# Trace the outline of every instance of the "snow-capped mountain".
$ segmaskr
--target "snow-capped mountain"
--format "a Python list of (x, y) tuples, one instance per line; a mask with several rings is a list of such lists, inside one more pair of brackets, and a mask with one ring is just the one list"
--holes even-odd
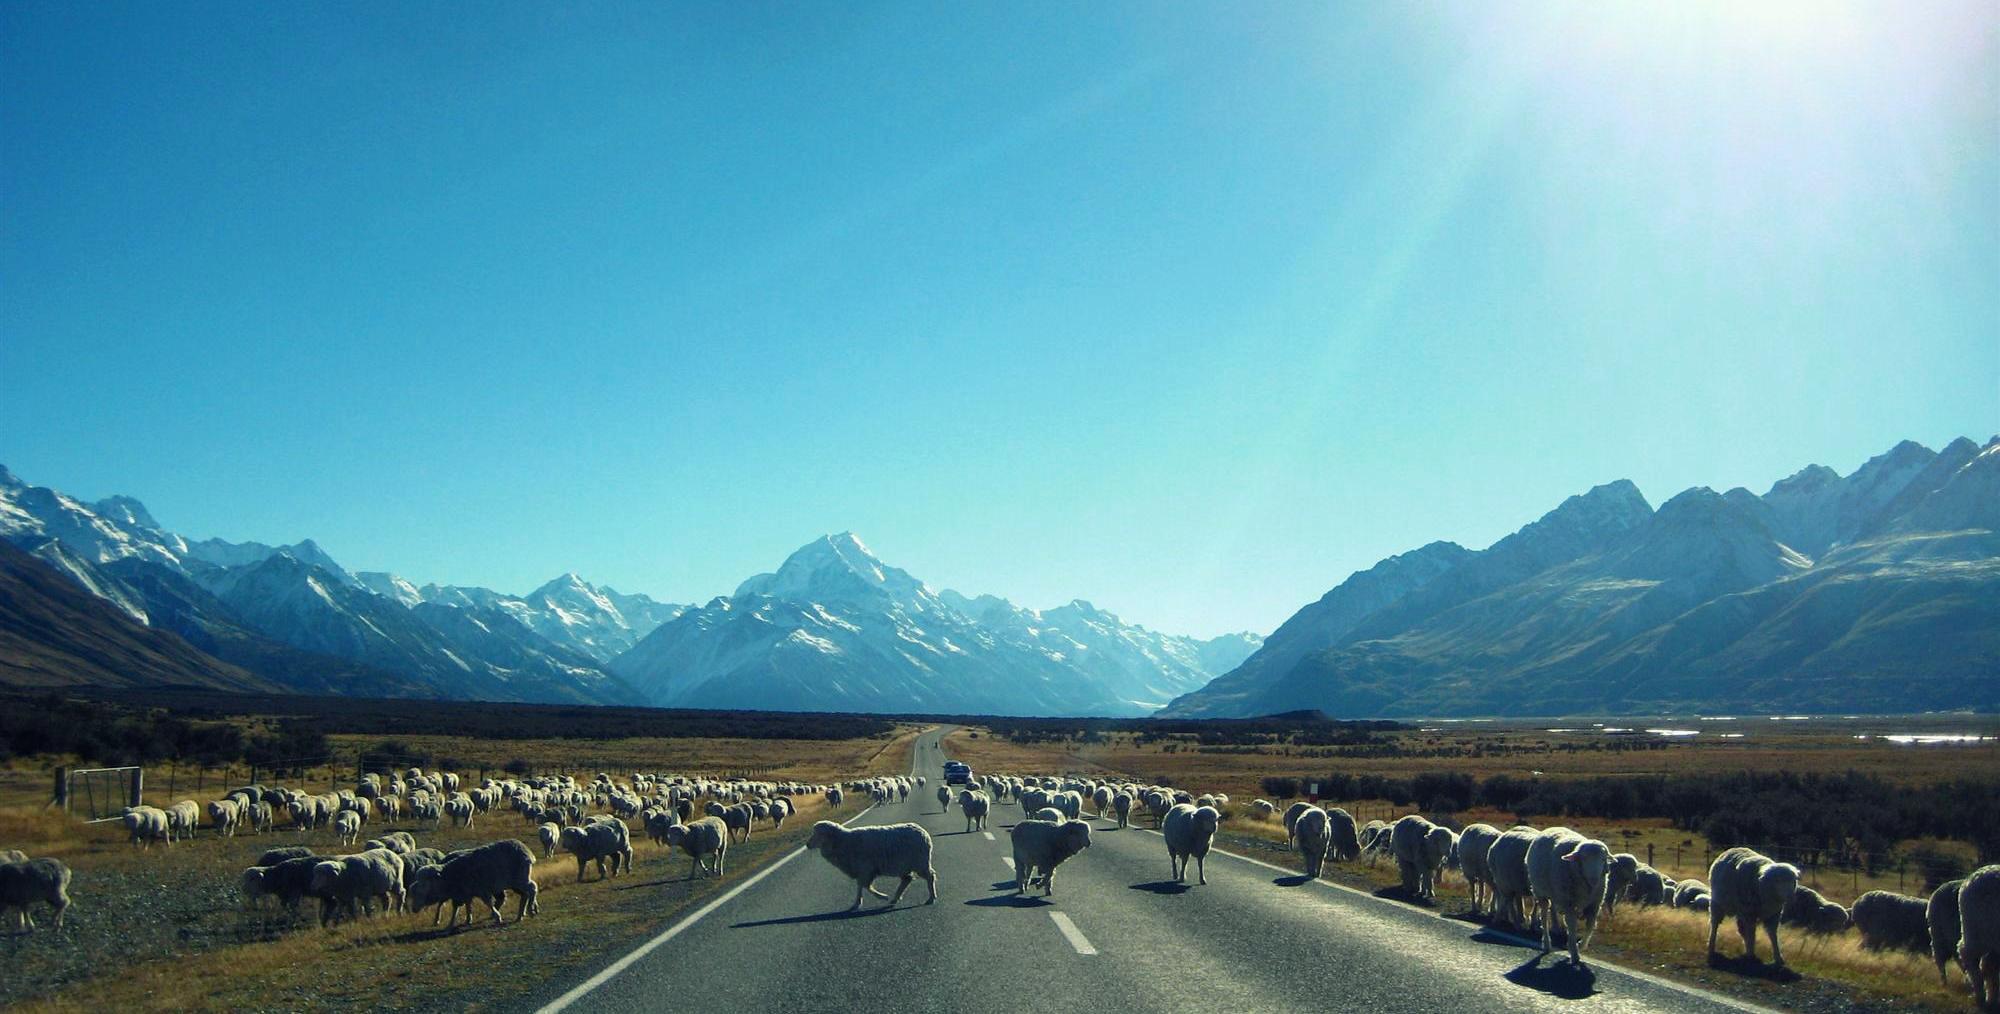
[[(1249, 716), (1310, 707), (1345, 716), (1607, 713), (1700, 709), (1732, 711), (1894, 711), (1991, 706), (2000, 659), (2000, 439), (1981, 448), (1961, 438), (1940, 454), (1906, 441), (1845, 477), (1822, 465), (1803, 469), (1759, 497), (1745, 490), (1690, 489), (1652, 512), (1629, 482), (1598, 487), (1482, 552), (1418, 550), (1356, 575), (1295, 616), (1245, 665), (1172, 704), (1165, 714), (1180, 717)], [(1360, 619), (1330, 613), (1385, 577), (1401, 575), (1420, 554), (1443, 568), (1399, 581)]]
[(744, 580), (734, 594), (688, 610), (647, 637), (610, 666), (657, 705), (811, 710), (1064, 715), (1136, 715), (1206, 682), (1215, 670), (1203, 668), (1205, 658), (1239, 658), (1255, 646), (1255, 635), (1235, 635), (1206, 642), (1149, 632), (1081, 601), (1038, 613), (990, 596), (976, 598), (934, 590), (904, 571), (881, 562), (850, 532), (818, 539), (794, 552), (776, 571)]
[(521, 598), (477, 589), (432, 590), (454, 602), (432, 606), (431, 597), (390, 575), (352, 576), (311, 539), (280, 546), (212, 539), (190, 541), (165, 529), (137, 499), (117, 495), (91, 505), (48, 488), (30, 486), (0, 467), (0, 534), (136, 621), (174, 633), (192, 646), (280, 685), (304, 692), (633, 704), (637, 696), (599, 665), (680, 608), (596, 588), (570, 575)]

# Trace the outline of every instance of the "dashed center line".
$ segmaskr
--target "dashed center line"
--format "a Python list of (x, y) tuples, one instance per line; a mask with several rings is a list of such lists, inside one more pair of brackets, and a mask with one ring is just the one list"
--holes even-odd
[(986, 840), (993, 841), (997, 840), (992, 832), (988, 831), (983, 831), (982, 834)]
[(1010, 856), (1001, 856), (1001, 861), (1007, 865), (1011, 869), (1015, 867), (1015, 860)]
[(1099, 953), (1096, 949), (1081, 932), (1065, 913), (1058, 911), (1050, 911), (1049, 915), (1059, 930), (1079, 955), (1092, 956)]

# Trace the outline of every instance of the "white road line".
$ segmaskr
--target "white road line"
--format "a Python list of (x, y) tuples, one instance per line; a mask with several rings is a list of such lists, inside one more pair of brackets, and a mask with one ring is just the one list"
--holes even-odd
[(1092, 956), (1098, 953), (1096, 949), (1081, 932), (1064, 912), (1050, 910), (1049, 915), (1054, 923), (1074, 949), (1081, 955)]
[(1010, 856), (1001, 856), (1001, 861), (1007, 865), (1011, 869), (1015, 867), (1015, 860)]
[[(805, 851), (802, 845), (655, 937), (648, 941), (539, 1010), (537, 1014), (556, 1014), (608, 981), (712, 912), (730, 901)], [(872, 810), (872, 805), (841, 823), (850, 824)]]
[(991, 841), (997, 840), (992, 832), (988, 831), (981, 832), (985, 839)]
[[(1775, 1009), (1747, 1002), (1727, 995), (1698, 988), (1618, 964), (1607, 964), (1600, 966), (1652, 985), (1753, 1014), (1779, 1014)], [(1348, 893), (1360, 898), (1455, 924), (1461, 924), (1440, 912), (1397, 904), (1360, 889), (1327, 880), (1314, 880), (1319, 886)], [(1290, 876), (1300, 876), (1299, 871), (1219, 848), (1211, 848), (1211, 855), (1220, 854)], [(1528, 948), (1539, 950), (1540, 941), (1493, 927), (1482, 927), (1483, 932), (1512, 941)], [(1161, 831), (1134, 826), (1134, 829), (1161, 836)]]

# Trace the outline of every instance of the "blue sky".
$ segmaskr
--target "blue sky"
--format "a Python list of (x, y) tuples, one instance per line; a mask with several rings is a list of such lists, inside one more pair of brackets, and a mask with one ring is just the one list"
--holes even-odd
[(1765, 487), (1810, 461), (1847, 471), (1904, 437), (1931, 444), (2000, 431), (2000, 13), (1978, 2), (1934, 5), (1265, 5), (773, 6), (463, 5), (2, 5), (0, 14), (0, 460), (30, 481), (90, 496), (130, 492), (180, 532), (274, 541), (313, 536), (349, 567), (522, 591), (563, 570), (671, 600), (706, 600), (824, 531), (857, 530), (882, 557), (933, 583), (1046, 607), (1078, 596), (1168, 631), (1268, 630), (1357, 567), (1441, 537), (1479, 548), (1591, 484), (1629, 476), (1657, 503), (1689, 485)]

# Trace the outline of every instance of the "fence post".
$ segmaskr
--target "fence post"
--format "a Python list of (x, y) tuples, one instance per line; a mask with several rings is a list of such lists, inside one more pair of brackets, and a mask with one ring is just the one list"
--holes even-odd
[(52, 806), (63, 807), (66, 811), (68, 800), (68, 766), (57, 766), (54, 772), (54, 782), (52, 802)]
[(129, 805), (135, 807), (142, 805), (143, 781), (143, 767), (135, 768), (131, 786), (131, 799)]
[(1654, 845), (1648, 842), (1647, 849), (1647, 855), (1646, 864), (1650, 867), (1654, 866)]

